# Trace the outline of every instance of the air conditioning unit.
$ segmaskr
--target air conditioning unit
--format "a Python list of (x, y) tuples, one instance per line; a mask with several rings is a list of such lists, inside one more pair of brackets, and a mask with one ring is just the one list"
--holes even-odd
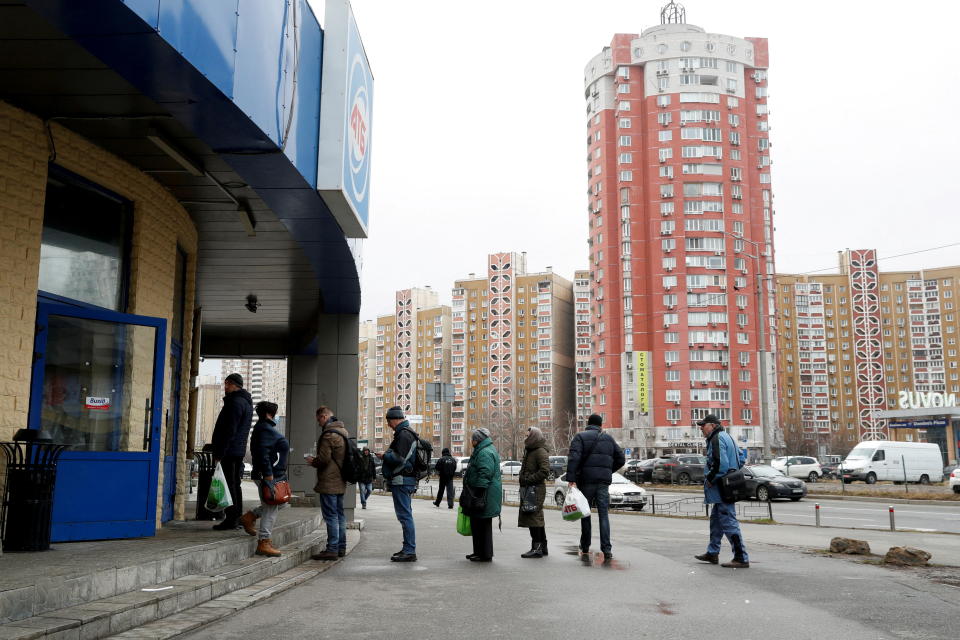
[(673, 250), (669, 248), (665, 248), (667, 249), (664, 249), (664, 252), (668, 254)]
[(664, 364), (668, 367), (670, 367), (672, 366), (672, 362), (670, 361), (668, 361)]
[[(675, 425), (679, 422), (675, 420), (671, 420), (670, 423), (671, 425)], [(664, 441), (666, 438), (666, 436), (663, 436)]]
[(675, 307), (675, 305), (667, 305), (667, 309), (669, 310), (673, 310)]
[(673, 267), (667, 267), (665, 268), (667, 272), (671, 272), (673, 271)]
[(674, 405), (676, 406), (680, 406), (680, 401), (674, 401)]

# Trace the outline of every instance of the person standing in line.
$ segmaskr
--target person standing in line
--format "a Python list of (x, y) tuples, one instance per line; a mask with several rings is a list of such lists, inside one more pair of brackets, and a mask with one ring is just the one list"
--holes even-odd
[(441, 457), (436, 464), (436, 470), (438, 475), (439, 487), (436, 499), (433, 503), (438, 509), (446, 491), (448, 509), (453, 509), (454, 501), (454, 488), (453, 481), (456, 471), (457, 463), (455, 459), (451, 456), (449, 448), (443, 448)]
[(520, 556), (524, 558), (541, 558), (548, 555), (543, 509), (546, 493), (546, 481), (550, 474), (549, 459), (549, 452), (543, 432), (538, 427), (530, 427), (525, 442), (525, 450), (519, 477), (521, 495), (526, 487), (535, 487), (535, 498), (537, 510), (532, 512), (525, 512), (522, 507), (519, 511), (518, 526), (529, 528), (532, 541), (531, 549)]
[(338, 421), (338, 418), (335, 417), (332, 409), (326, 406), (320, 406), (316, 411), (316, 419), (320, 432), (318, 435), (318, 441), (322, 434), (323, 430), (327, 423)]
[(720, 565), (729, 568), (749, 568), (749, 557), (744, 545), (734, 503), (727, 504), (723, 502), (717, 482), (728, 473), (739, 468), (739, 453), (733, 439), (723, 428), (717, 416), (711, 414), (697, 422), (706, 441), (706, 460), (704, 483), (704, 503), (712, 506), (710, 510), (710, 538), (706, 553), (695, 556), (696, 560), (718, 565), (722, 539), (725, 534), (733, 549), (734, 555), (733, 561)]
[(373, 456), (368, 447), (364, 447), (362, 451), (363, 465), (360, 472), (360, 482), (359, 491), (362, 505), (362, 509), (366, 509), (367, 501), (372, 492), (372, 487), (376, 474), (376, 466)]
[(212, 439), (214, 464), (220, 463), (224, 473), (233, 504), (225, 510), (225, 516), (222, 522), (213, 526), (214, 530), (221, 531), (239, 529), (239, 519), (242, 513), (242, 485), (243, 459), (246, 453), (253, 417), (252, 397), (243, 387), (242, 375), (232, 372), (224, 381), (224, 392), (223, 407), (218, 416), (213, 430)]
[(473, 430), (471, 440), (474, 448), (464, 480), (464, 485), (469, 488), (475, 497), (484, 497), (485, 506), (482, 511), (469, 514), (471, 524), (473, 547), (473, 552), (465, 557), (474, 562), (491, 562), (493, 557), (492, 518), (501, 515), (502, 485), (499, 455), (490, 436), (490, 432), (485, 427)]
[(411, 428), (400, 406), (394, 406), (388, 410), (385, 417), (388, 426), (395, 432), (391, 443), (383, 456), (382, 472), (385, 483), (392, 495), (395, 513), (403, 531), (403, 545), (401, 551), (394, 553), (390, 560), (394, 562), (417, 562), (416, 537), (412, 506), (412, 497), (416, 490), (418, 482), (414, 469), (414, 458), (418, 444), (418, 436)]
[[(258, 535), (257, 555), (272, 557), (280, 556), (281, 552), (273, 547), (271, 538), (272, 530), (280, 508), (287, 505), (271, 505), (263, 502), (262, 495), (263, 487), (271, 485), (277, 481), (286, 480), (289, 444), (285, 437), (276, 429), (275, 416), (279, 407), (274, 402), (262, 401), (257, 404), (255, 409), (258, 420), (253, 428), (250, 445), (253, 469), (251, 475), (258, 488), (258, 494), (261, 498), (261, 505), (255, 509), (247, 512), (238, 520), (248, 535)], [(260, 519), (259, 529), (253, 525)]]
[[(584, 431), (576, 434), (572, 440), (569, 449), (567, 474), (568, 486), (572, 488), (578, 488), (586, 497), (599, 519), (600, 543), (605, 562), (613, 558), (610, 535), (609, 512), (609, 486), (612, 481), (612, 473), (623, 466), (626, 461), (623, 451), (617, 442), (609, 435), (602, 431), (602, 416), (593, 413), (588, 419), (587, 427)], [(582, 559), (588, 560), (592, 534), (592, 513), (590, 517), (581, 519), (581, 530), (580, 553)]]
[[(323, 431), (317, 443), (317, 453), (315, 457), (307, 457), (306, 462), (317, 469), (317, 482), (314, 488), (320, 499), (322, 514), (326, 524), (327, 536), (326, 549), (322, 552), (311, 557), (316, 560), (329, 561), (345, 555), (347, 543), (346, 534), (346, 523), (343, 502), (346, 486), (341, 470), (348, 451), (347, 442), (349, 435), (342, 422), (333, 419), (323, 421)], [(318, 422), (322, 412), (318, 410)]]

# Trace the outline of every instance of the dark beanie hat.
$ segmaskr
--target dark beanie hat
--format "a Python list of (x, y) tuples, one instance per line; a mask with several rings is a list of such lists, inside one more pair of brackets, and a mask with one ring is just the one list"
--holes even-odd
[(386, 413), (386, 419), (406, 419), (403, 410), (398, 406), (394, 406), (389, 409)]
[(225, 380), (231, 382), (241, 388), (243, 388), (243, 380), (242, 376), (238, 373), (232, 373), (227, 376)]
[(588, 419), (587, 424), (589, 426), (594, 425), (598, 426), (602, 426), (603, 421), (602, 417), (598, 414), (591, 414)]
[(450, 452), (449, 448), (443, 448), (442, 451), (442, 456), (449, 456), (450, 454)]

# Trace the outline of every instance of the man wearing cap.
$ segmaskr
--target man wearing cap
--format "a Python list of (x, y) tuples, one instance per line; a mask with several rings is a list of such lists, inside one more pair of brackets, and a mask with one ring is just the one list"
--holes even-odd
[[(609, 486), (612, 481), (612, 473), (622, 467), (626, 461), (623, 451), (617, 442), (608, 434), (602, 432), (602, 416), (593, 413), (588, 419), (587, 427), (584, 431), (576, 434), (570, 444), (568, 457), (567, 480), (570, 488), (577, 488), (582, 492), (598, 515), (599, 523), (600, 547), (606, 562), (613, 558), (610, 536), (609, 511)], [(581, 520), (580, 557), (588, 560), (592, 535), (592, 516)]]
[(232, 372), (224, 381), (224, 392), (223, 407), (218, 415), (212, 435), (213, 455), (215, 464), (220, 463), (224, 473), (233, 504), (225, 510), (225, 518), (222, 522), (212, 527), (216, 530), (232, 530), (239, 527), (239, 520), (243, 511), (241, 481), (243, 469), (243, 459), (246, 453), (248, 440), (252, 424), (253, 408), (251, 395), (244, 389), (242, 375)]
[(695, 556), (695, 559), (713, 564), (718, 564), (723, 535), (730, 541), (734, 554), (733, 561), (720, 565), (729, 568), (749, 568), (749, 558), (743, 542), (740, 528), (736, 516), (736, 503), (727, 504), (723, 502), (717, 481), (729, 472), (739, 468), (739, 452), (733, 439), (723, 428), (717, 416), (711, 414), (697, 422), (706, 441), (706, 459), (704, 486), (705, 504), (713, 505), (710, 514), (710, 539), (706, 553)]
[(389, 427), (394, 430), (393, 440), (383, 456), (382, 472), (386, 486), (391, 491), (396, 516), (401, 525), (403, 536), (403, 548), (390, 558), (395, 562), (417, 562), (416, 549), (415, 529), (412, 508), (412, 497), (417, 487), (417, 480), (414, 470), (414, 466), (418, 437), (409, 424), (400, 406), (393, 406), (387, 412), (385, 418)]

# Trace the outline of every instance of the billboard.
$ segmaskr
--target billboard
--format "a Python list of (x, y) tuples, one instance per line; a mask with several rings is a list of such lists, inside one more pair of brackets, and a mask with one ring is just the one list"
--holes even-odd
[(642, 415), (650, 412), (650, 391), (649, 387), (650, 375), (650, 352), (644, 351), (634, 352), (635, 361), (634, 365), (637, 389), (637, 408)]
[(323, 49), (317, 184), (317, 189), (347, 237), (367, 238), (370, 191), (370, 163), (372, 119), (373, 78), (356, 23), (348, 0), (326, 0)]

